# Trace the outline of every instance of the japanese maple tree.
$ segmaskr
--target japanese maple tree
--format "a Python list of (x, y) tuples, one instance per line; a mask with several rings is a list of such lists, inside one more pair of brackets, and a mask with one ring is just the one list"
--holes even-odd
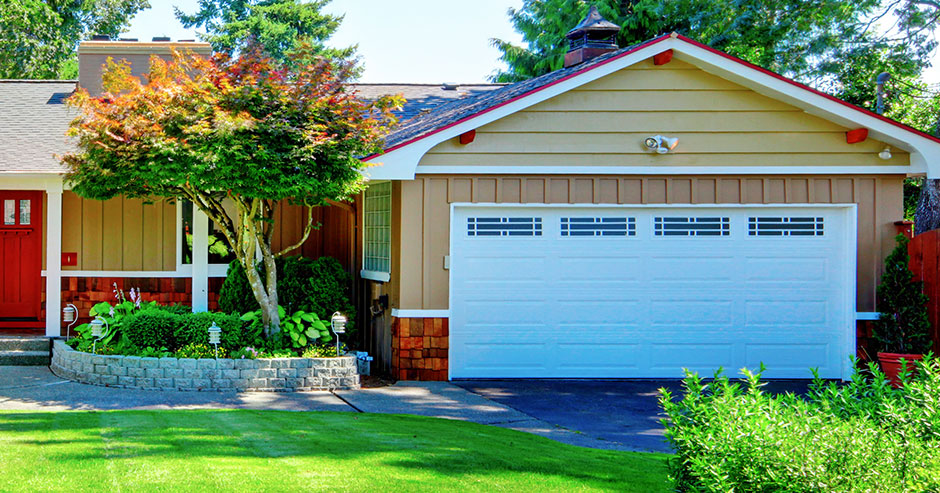
[[(251, 47), (235, 59), (221, 53), (209, 58), (187, 53), (178, 53), (169, 61), (154, 56), (145, 80), (132, 76), (129, 65), (108, 60), (103, 77), (105, 92), (97, 98), (80, 88), (68, 101), (81, 111), (68, 132), (77, 139), (77, 151), (62, 157), (70, 170), (66, 178), (75, 193), (87, 198), (105, 200), (118, 195), (135, 198), (188, 199), (214, 222), (246, 271), (253, 293), (262, 308), (262, 316), (268, 335), (279, 331), (277, 284), (275, 258), (302, 245), (314, 227), (312, 208), (333, 201), (346, 200), (363, 189), (362, 163), (358, 157), (381, 152), (384, 135), (395, 121), (390, 111), (402, 102), (393, 96), (366, 103), (345, 85), (353, 64), (326, 60), (299, 49), (294, 57), (280, 63)], [(306, 227), (297, 243), (277, 252), (272, 249), (276, 204), (285, 200), (306, 206)], [(234, 205), (231, 214), (222, 203), (227, 199)]]

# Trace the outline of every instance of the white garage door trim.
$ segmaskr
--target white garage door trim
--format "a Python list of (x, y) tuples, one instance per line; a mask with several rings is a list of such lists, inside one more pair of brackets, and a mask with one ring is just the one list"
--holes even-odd
[[(838, 311), (842, 313), (841, 323), (845, 324), (841, 337), (840, 358), (843, 363), (841, 367), (841, 378), (846, 381), (850, 378), (852, 370), (850, 359), (856, 353), (856, 294), (857, 204), (623, 204), (538, 204), (496, 203), (452, 203), (450, 211), (450, 237), (451, 271), (449, 277), (449, 311), (452, 317), (455, 309), (453, 265), (461, 260), (453, 248), (459, 234), (466, 234), (466, 227), (461, 227), (455, 223), (456, 214), (461, 208), (490, 209), (497, 211), (507, 211), (515, 209), (608, 209), (640, 210), (645, 209), (712, 210), (747, 209), (751, 210), (770, 209), (824, 209), (842, 212), (844, 225), (842, 232), (845, 256), (842, 271), (844, 275), (844, 306)], [(448, 378), (453, 378), (453, 365), (448, 365)], [(449, 355), (452, 361), (454, 344), (450, 344)], [(738, 369), (726, 369), (731, 373), (735, 373)], [(452, 334), (454, 328), (452, 319)]]

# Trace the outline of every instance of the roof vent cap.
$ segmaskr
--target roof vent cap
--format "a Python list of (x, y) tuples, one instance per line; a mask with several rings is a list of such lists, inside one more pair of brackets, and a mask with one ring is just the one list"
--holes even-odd
[(138, 40), (138, 38), (120, 38), (119, 41), (124, 42), (137, 42)]
[(458, 83), (448, 82), (446, 82), (441, 85), (441, 89), (447, 91), (455, 91), (458, 89), (459, 85)]
[(110, 36), (106, 34), (96, 34), (92, 36), (91, 40), (94, 41), (110, 41)]
[(152, 42), (170, 42), (172, 38), (165, 36), (156, 36), (152, 38)]

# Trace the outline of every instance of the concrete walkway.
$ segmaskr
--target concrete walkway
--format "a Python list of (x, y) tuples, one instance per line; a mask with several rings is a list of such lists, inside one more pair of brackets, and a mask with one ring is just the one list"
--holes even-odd
[(400, 382), (393, 386), (352, 391), (279, 393), (151, 391), (102, 387), (77, 383), (55, 377), (46, 367), (24, 367), (0, 366), (0, 409), (34, 411), (150, 409), (260, 409), (306, 411), (327, 411), (408, 414), (469, 421), (532, 433), (574, 445), (597, 448), (631, 450), (621, 444), (600, 440), (550, 424), (509, 407), (445, 382)]

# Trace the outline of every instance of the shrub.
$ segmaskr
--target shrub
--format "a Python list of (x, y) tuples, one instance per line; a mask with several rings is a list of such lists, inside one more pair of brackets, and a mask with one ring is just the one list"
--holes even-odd
[(709, 384), (689, 372), (683, 382), (683, 396), (677, 400), (665, 389), (661, 390), (660, 403), (665, 412), (666, 436), (677, 454), (670, 462), (671, 476), (678, 491), (826, 491), (940, 491), (940, 361), (928, 357), (915, 377), (904, 379), (903, 388), (893, 389), (874, 363), (869, 366), (867, 375), (858, 370), (849, 383), (842, 385), (815, 378), (806, 397), (767, 394), (761, 391), (760, 374), (746, 372), (744, 383), (733, 383), (719, 372)]
[(244, 269), (237, 259), (230, 262), (225, 279), (220, 289), (218, 302), (220, 310), (225, 313), (234, 314), (240, 314), (260, 309), (260, 308), (248, 283)]
[(174, 333), (175, 339), (179, 347), (191, 344), (209, 344), (208, 329), (214, 321), (222, 330), (220, 337), (221, 341), (220, 347), (232, 350), (254, 344), (260, 335), (260, 330), (255, 329), (243, 323), (238, 316), (222, 313), (201, 312), (203, 313), (189, 313), (179, 316), (179, 321)]
[(231, 359), (255, 359), (259, 357), (261, 353), (253, 347), (249, 346), (238, 350), (231, 353)]
[[(302, 352), (302, 357), (307, 358), (329, 358), (337, 356), (336, 345), (316, 344), (308, 347)], [(340, 343), (340, 353), (343, 354), (346, 350), (345, 344)]]
[[(201, 344), (192, 343), (185, 345), (175, 352), (175, 358), (209, 359), (216, 358), (216, 353), (215, 348), (206, 344)], [(227, 352), (225, 348), (221, 347), (218, 350), (218, 358), (225, 358)]]
[(171, 313), (179, 315), (183, 315), (187, 314), (192, 313), (192, 307), (187, 305), (174, 304), (170, 305), (154, 305), (154, 308)]
[(873, 335), (879, 344), (879, 348), (884, 352), (910, 354), (923, 354), (929, 350), (931, 343), (928, 331), (930, 327), (926, 306), (929, 299), (922, 291), (922, 282), (913, 281), (914, 275), (909, 268), (910, 258), (908, 254), (908, 238), (903, 235), (896, 236), (897, 246), (885, 260), (885, 269), (881, 282), (877, 288), (878, 298), (878, 308), (881, 313), (873, 328)]
[[(348, 318), (346, 339), (353, 340), (355, 327), (355, 307), (350, 301), (349, 287), (351, 282), (350, 276), (336, 259), (324, 257), (314, 260), (301, 257), (278, 258), (278, 293), (279, 303), (289, 313), (303, 311), (316, 314), (321, 320), (328, 320), (336, 310), (344, 313)], [(219, 293), (219, 309), (226, 313), (241, 314), (256, 311), (260, 309), (248, 284), (244, 270), (236, 260), (229, 264), (226, 278)]]
[(124, 318), (121, 325), (123, 332), (134, 345), (141, 348), (151, 347), (156, 348), (163, 347), (176, 348), (177, 343), (174, 333), (181, 316), (168, 311), (149, 309), (131, 314)]

